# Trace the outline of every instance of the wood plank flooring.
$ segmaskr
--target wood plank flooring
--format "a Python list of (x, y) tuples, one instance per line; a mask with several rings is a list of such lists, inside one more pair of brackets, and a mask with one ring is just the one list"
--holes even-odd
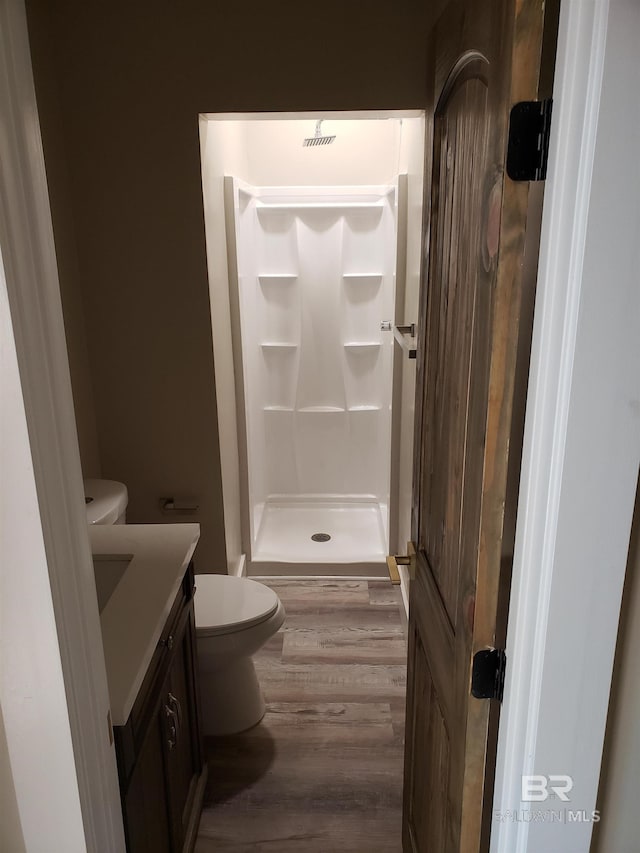
[(247, 733), (230, 737), (205, 739), (209, 776), (195, 853), (298, 853), (400, 853), (406, 650), (399, 593), (388, 581), (340, 580), (272, 580), (267, 583), (279, 594), (287, 613), (285, 624), (254, 659), (267, 704), (267, 712), (262, 722)]

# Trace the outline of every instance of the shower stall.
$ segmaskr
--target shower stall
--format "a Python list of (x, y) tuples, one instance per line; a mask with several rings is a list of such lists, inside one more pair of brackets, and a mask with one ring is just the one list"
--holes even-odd
[(245, 534), (249, 574), (318, 574), (385, 574), (389, 544), (389, 507), (391, 488), (392, 390), (398, 232), (399, 186), (257, 187), (228, 176), (225, 180), (227, 239), (241, 459)]

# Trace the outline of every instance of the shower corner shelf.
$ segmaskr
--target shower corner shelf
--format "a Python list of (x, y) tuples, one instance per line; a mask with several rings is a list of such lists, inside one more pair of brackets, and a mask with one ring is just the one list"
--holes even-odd
[(264, 412), (292, 412), (294, 411), (293, 407), (278, 405), (266, 405), (262, 408)]
[(344, 343), (344, 349), (349, 350), (370, 349), (379, 348), (382, 342), (378, 341), (368, 340), (370, 341), (349, 341)]
[(288, 283), (297, 279), (298, 275), (294, 273), (268, 273), (264, 274), (258, 274), (258, 278), (261, 283), (274, 283), (279, 282)]
[(378, 199), (369, 201), (337, 201), (303, 202), (292, 201), (280, 202), (274, 202), (256, 201), (256, 209), (260, 212), (283, 212), (301, 210), (378, 210), (385, 206), (385, 199)]
[(382, 410), (382, 407), (378, 405), (356, 405), (352, 406), (348, 406), (348, 412), (378, 412)]
[(294, 350), (298, 348), (298, 344), (293, 342), (271, 341), (267, 341), (265, 342), (261, 342), (260, 346), (264, 349), (271, 350)]
[(348, 281), (353, 282), (366, 283), (375, 281), (378, 282), (384, 277), (384, 273), (370, 272), (359, 272), (357, 273), (343, 273), (342, 278)]
[(300, 413), (339, 413), (345, 411), (345, 407), (333, 406), (307, 406), (296, 410)]

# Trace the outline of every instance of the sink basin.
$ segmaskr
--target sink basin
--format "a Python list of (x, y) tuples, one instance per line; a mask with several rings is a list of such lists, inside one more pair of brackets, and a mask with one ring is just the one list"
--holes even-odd
[(133, 558), (133, 554), (119, 554), (115, 555), (105, 554), (93, 554), (94, 572), (100, 614), (108, 602)]

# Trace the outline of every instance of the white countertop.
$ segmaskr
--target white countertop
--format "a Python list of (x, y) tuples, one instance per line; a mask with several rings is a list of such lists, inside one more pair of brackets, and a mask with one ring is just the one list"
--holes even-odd
[(93, 555), (134, 555), (130, 563), (103, 610), (100, 617), (113, 725), (124, 725), (128, 718), (186, 570), (199, 538), (200, 526), (196, 523), (178, 524), (149, 524), (93, 525), (88, 528)]

